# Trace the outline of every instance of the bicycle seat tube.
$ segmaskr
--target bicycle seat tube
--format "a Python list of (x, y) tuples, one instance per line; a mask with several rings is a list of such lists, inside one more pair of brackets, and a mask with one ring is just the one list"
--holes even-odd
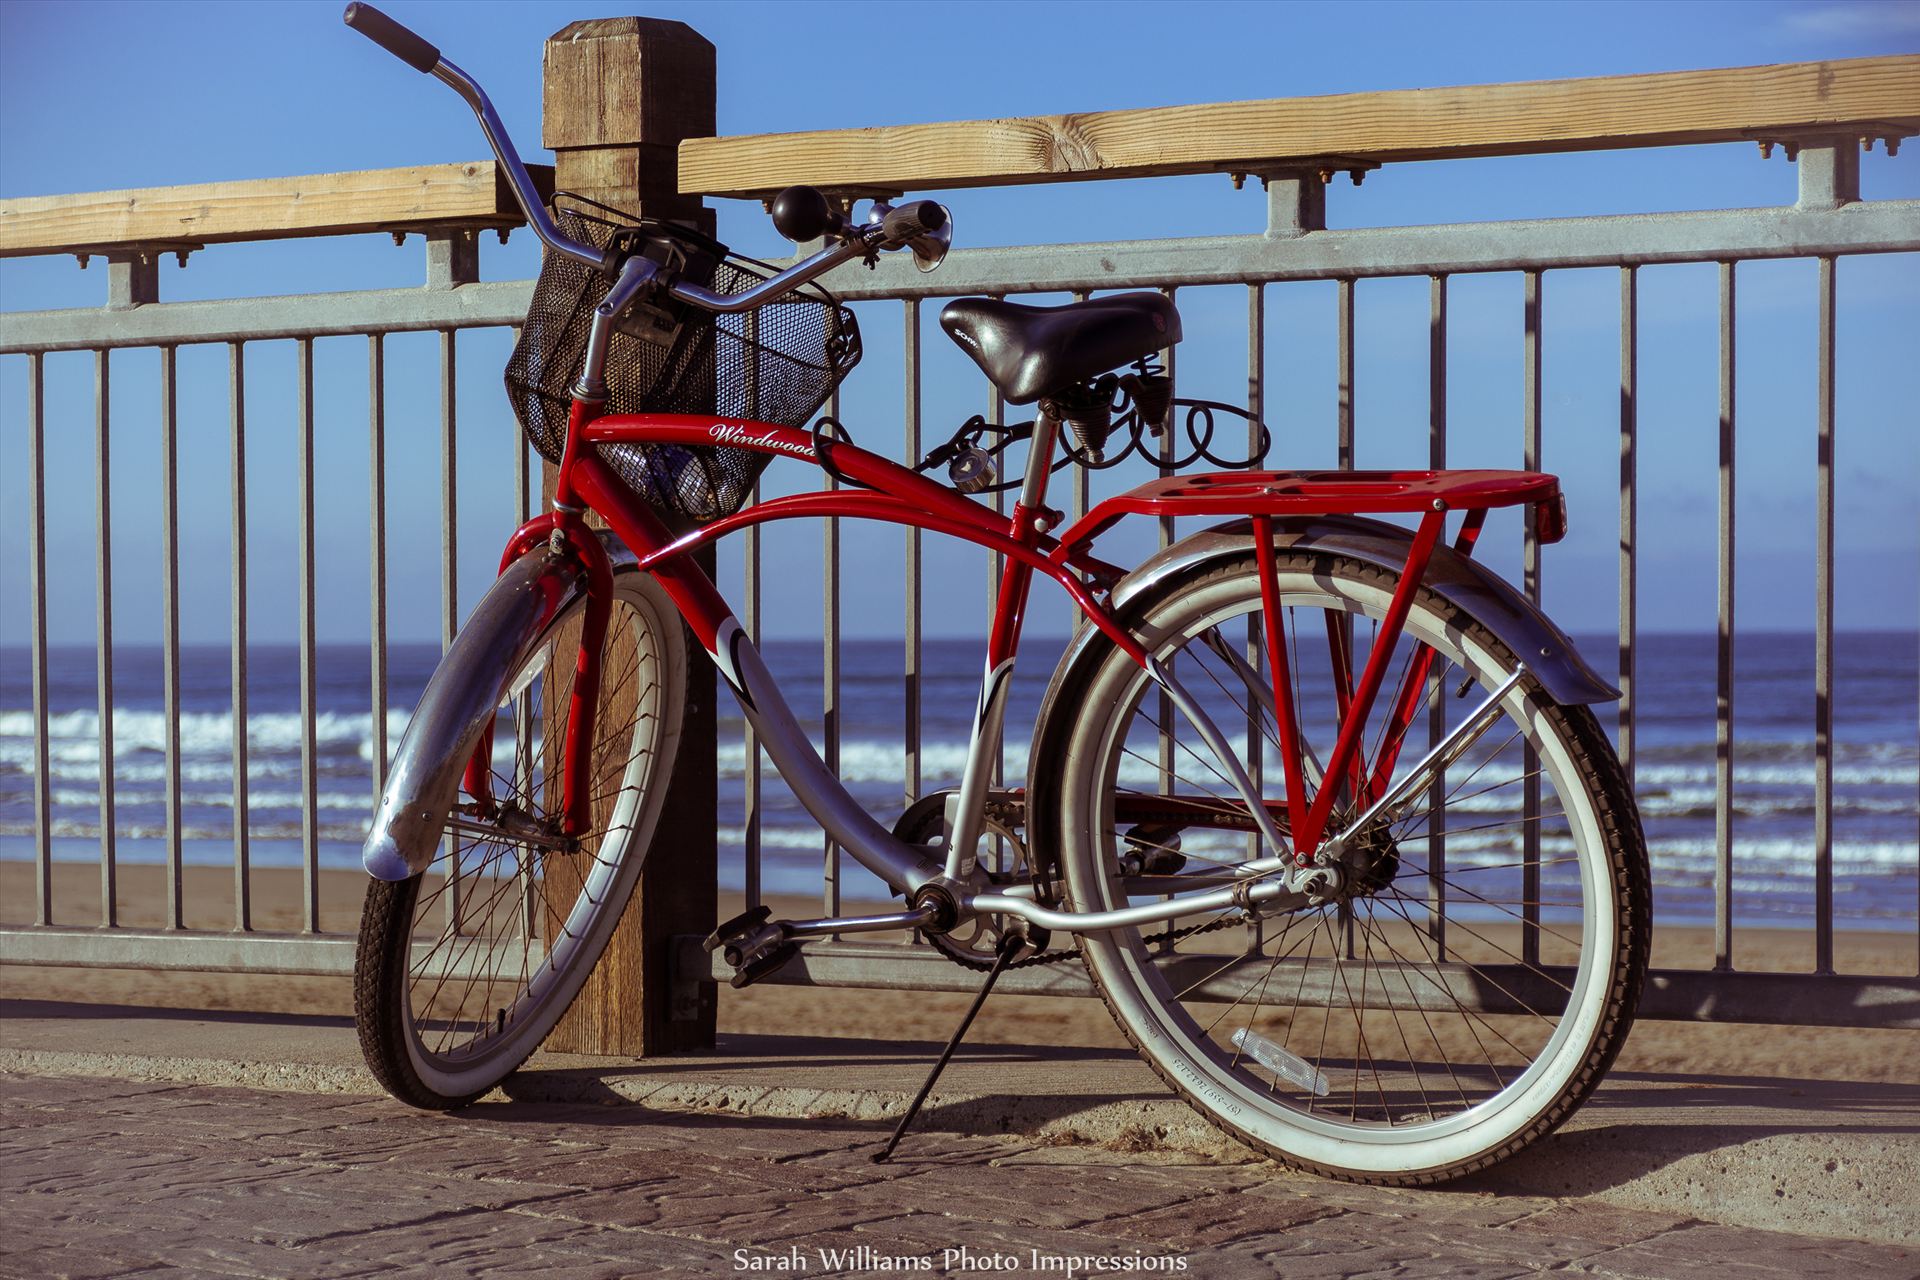
[[(1005, 566), (989, 639), (989, 651), (946, 857), (945, 875), (950, 882), (967, 883), (975, 872), (986, 797), (1000, 743), (1004, 714), (1033, 570), (1016, 561)], [(1043, 406), (1036, 419), (1023, 483), (1010, 520), (1009, 536), (1027, 545), (1036, 544), (1043, 530), (1040, 525), (1060, 421)]]

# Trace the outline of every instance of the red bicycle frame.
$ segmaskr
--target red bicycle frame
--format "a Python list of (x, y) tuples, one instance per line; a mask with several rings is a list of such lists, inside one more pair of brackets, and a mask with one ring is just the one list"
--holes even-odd
[[(551, 512), (523, 525), (507, 544), (503, 565), (555, 536), (587, 561), (589, 599), (566, 738), (563, 789), (568, 834), (585, 830), (586, 762), (598, 685), (597, 660), (609, 609), (610, 568), (581, 516), (587, 508), (600, 514), (662, 586), (715, 660), (732, 611), (689, 552), (745, 527), (797, 517), (866, 518), (963, 538), (1008, 560), (989, 637), (988, 670), (1014, 658), (1034, 574), (1056, 581), (1092, 623), (1135, 662), (1148, 668), (1148, 654), (1102, 601), (1123, 571), (1091, 554), (1094, 541), (1126, 515), (1250, 517), (1261, 575), (1285, 799), (1264, 807), (1284, 813), (1296, 858), (1305, 864), (1322, 838), (1336, 797), (1345, 786), (1364, 804), (1388, 786), (1401, 738), (1414, 717), (1432, 653), (1421, 645), (1413, 658), (1416, 669), (1391, 711), (1379, 759), (1364, 761), (1361, 738), (1418, 586), (1453, 510), (1466, 515), (1452, 548), (1469, 556), (1489, 508), (1530, 504), (1542, 542), (1556, 541), (1565, 531), (1564, 505), (1556, 477), (1526, 471), (1200, 473), (1157, 479), (1102, 502), (1057, 537), (1048, 532), (1060, 518), (1044, 506), (1046, 466), (1031, 470), (1027, 488), (1010, 514), (1001, 515), (901, 465), (848, 443), (833, 444), (832, 466), (857, 487), (769, 499), (676, 538), (587, 445), (647, 444), (744, 449), (820, 463), (813, 436), (798, 429), (750, 420), (671, 414), (598, 416), (598, 404), (575, 401)], [(1292, 702), (1286, 639), (1279, 618), (1273, 547), (1274, 523), (1308, 516), (1415, 513), (1420, 516), (1396, 590), (1363, 669), (1355, 677), (1347, 647), (1334, 645), (1339, 726), (1320, 792), (1307, 801), (1297, 711)], [(468, 790), (486, 808), (488, 742), (468, 767)]]

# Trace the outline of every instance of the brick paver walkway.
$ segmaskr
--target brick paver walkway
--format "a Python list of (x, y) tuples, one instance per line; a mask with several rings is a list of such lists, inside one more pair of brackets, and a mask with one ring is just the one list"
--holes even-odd
[(1130, 1275), (1329, 1277), (1514, 1277), (1556, 1271), (1615, 1277), (1714, 1277), (1718, 1280), (1915, 1276), (1917, 1251), (1707, 1225), (1672, 1215), (1470, 1191), (1379, 1191), (1278, 1174), (1269, 1166), (1192, 1164), (1094, 1149), (910, 1134), (894, 1165), (869, 1163), (876, 1125), (654, 1114), (633, 1106), (482, 1104), (455, 1116), (423, 1115), (377, 1099), (79, 1079), (4, 1076), (0, 1085), (0, 1273), (9, 1277), (236, 1276), (240, 1277), (802, 1275), (1112, 1276), (1086, 1259), (1117, 1259)]

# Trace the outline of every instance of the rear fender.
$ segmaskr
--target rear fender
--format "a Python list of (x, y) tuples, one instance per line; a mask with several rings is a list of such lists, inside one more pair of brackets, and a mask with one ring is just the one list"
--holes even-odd
[[(428, 683), (396, 751), (379, 808), (363, 848), (363, 866), (377, 879), (396, 881), (424, 872), (432, 863), (445, 822), (456, 801), (468, 758), (519, 674), (537, 656), (565, 611), (588, 591), (589, 569), (578, 557), (556, 554), (542, 542), (508, 565), (467, 620)], [(598, 535), (616, 572), (633, 566), (636, 560), (619, 539), (601, 531)]]

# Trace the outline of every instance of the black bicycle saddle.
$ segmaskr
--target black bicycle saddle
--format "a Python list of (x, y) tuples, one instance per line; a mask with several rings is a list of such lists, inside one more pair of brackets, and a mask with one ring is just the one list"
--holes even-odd
[(1029, 306), (985, 298), (963, 298), (946, 305), (941, 314), (941, 327), (970, 355), (1010, 404), (1023, 405), (1164, 349), (1182, 340), (1180, 318), (1172, 300), (1157, 292), (1136, 292), (1092, 299), (1054, 307)]

